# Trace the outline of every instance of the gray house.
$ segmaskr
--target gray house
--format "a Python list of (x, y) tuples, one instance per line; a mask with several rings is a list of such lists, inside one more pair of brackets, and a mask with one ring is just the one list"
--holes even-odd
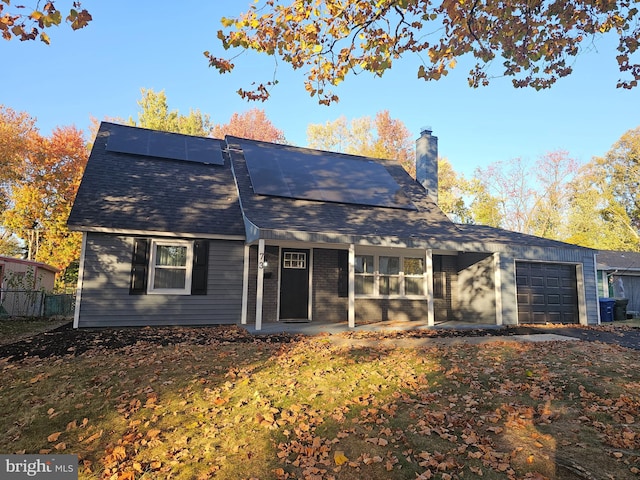
[(597, 254), (597, 270), (599, 295), (604, 298), (627, 299), (626, 312), (633, 317), (640, 317), (640, 252), (610, 251), (599, 251)]
[(258, 330), (266, 322), (345, 322), (350, 326), (386, 320), (418, 321), (428, 325), (460, 321), (479, 324), (568, 323), (597, 324), (599, 320), (594, 250), (494, 228), (454, 224), (437, 206), (437, 138), (425, 130), (417, 141), (417, 181), (410, 177), (396, 162), (229, 137), (222, 141), (102, 123), (68, 222), (70, 228), (84, 232), (75, 321), (75, 327), (142, 325), (253, 324)]

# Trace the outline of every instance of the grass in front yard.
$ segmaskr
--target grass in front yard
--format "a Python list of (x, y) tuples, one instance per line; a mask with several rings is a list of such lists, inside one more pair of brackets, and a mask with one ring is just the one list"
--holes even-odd
[(245, 343), (219, 342), (208, 345), (182, 344), (164, 347), (144, 342), (116, 350), (96, 349), (75, 357), (2, 363), (0, 391), (0, 453), (71, 453), (80, 455), (80, 479), (138, 479), (174, 478), (347, 479), (376, 478), (396, 479), (515, 478), (629, 478), (640, 474), (640, 369), (638, 352), (599, 343), (573, 342), (519, 343), (498, 341), (482, 345), (461, 345), (399, 350), (385, 346), (336, 347), (326, 336), (282, 344), (259, 341)]
[(8, 318), (0, 318), (0, 345), (12, 343), (37, 334), (57, 328), (67, 323), (71, 322), (71, 319), (55, 319), (35, 317), (10, 317)]

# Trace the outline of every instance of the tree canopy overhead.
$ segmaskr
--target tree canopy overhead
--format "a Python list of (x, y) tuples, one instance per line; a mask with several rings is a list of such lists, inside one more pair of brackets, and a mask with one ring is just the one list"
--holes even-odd
[(11, 5), (11, 0), (0, 0), (0, 31), (4, 39), (9, 40), (15, 37), (23, 41), (39, 39), (49, 45), (50, 39), (46, 29), (60, 25), (63, 19), (75, 30), (85, 27), (93, 18), (87, 10), (82, 8), (80, 1), (66, 2), (71, 4), (68, 10), (62, 11), (57, 9), (53, 0), (42, 2), (29, 2), (33, 5), (15, 4)]
[[(626, 88), (636, 87), (640, 76), (640, 63), (632, 59), (640, 44), (640, 17), (636, 2), (627, 0), (389, 0), (258, 0), (235, 18), (223, 18), (218, 37), (225, 49), (251, 50), (273, 56), (288, 63), (295, 69), (306, 69), (305, 87), (311, 96), (317, 96), (321, 104), (329, 104), (339, 99), (331, 89), (351, 74), (367, 72), (381, 77), (401, 57), (416, 53), (421, 62), (415, 75), (426, 80), (438, 80), (456, 66), (457, 59), (470, 54), (477, 62), (468, 75), (469, 84), (474, 87), (488, 84), (493, 75), (511, 76), (514, 87), (548, 88), (560, 78), (571, 74), (573, 59), (604, 34), (616, 35), (618, 42), (616, 61), (623, 76), (616, 86)], [(248, 100), (267, 100), (270, 88), (277, 79), (254, 84), (251, 90), (240, 89), (238, 93)], [(223, 73), (234, 70), (233, 58), (222, 58), (205, 51), (211, 65)]]

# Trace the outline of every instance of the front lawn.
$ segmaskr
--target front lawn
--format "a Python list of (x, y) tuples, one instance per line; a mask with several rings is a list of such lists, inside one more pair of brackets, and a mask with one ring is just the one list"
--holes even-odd
[(180, 343), (164, 346), (145, 340), (142, 328), (138, 344), (114, 349), (101, 344), (79, 355), (16, 361), (0, 360), (2, 375), (0, 386), (0, 453), (69, 453), (79, 455), (80, 479), (209, 479), (365, 479), (531, 479), (632, 478), (640, 474), (640, 352), (600, 343), (574, 342), (521, 343), (496, 340), (488, 344), (439, 346), (416, 349), (382, 347), (373, 337), (369, 346), (337, 347), (330, 336), (297, 338), (290, 342), (271, 341), (266, 337), (238, 341), (212, 338), (207, 342), (189, 342), (188, 328)]
[(52, 330), (72, 321), (71, 319), (55, 319), (36, 317), (9, 317), (7, 318), (0, 318), (0, 345), (3, 345), (21, 340), (46, 331)]

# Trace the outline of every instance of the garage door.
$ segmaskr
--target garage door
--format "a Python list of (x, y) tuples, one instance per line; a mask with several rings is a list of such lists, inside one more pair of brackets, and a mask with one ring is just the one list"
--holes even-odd
[(520, 324), (531, 323), (579, 323), (577, 286), (575, 265), (543, 263), (516, 262), (516, 273), (518, 312), (518, 320)]

